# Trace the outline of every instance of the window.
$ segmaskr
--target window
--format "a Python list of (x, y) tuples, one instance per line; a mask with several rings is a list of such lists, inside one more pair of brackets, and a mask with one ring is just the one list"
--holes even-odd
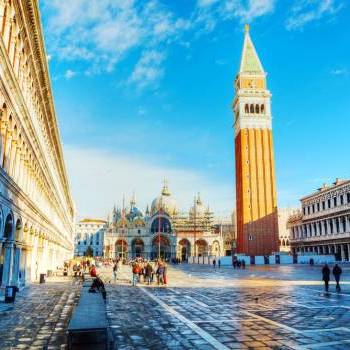
[(312, 204), (312, 213), (315, 213), (315, 206), (316, 205)]
[(256, 104), (255, 109), (255, 113), (259, 114), (259, 106), (260, 105)]
[(304, 216), (306, 213), (306, 209), (307, 208), (303, 207), (303, 212)]
[(338, 218), (334, 221), (336, 221), (336, 232), (339, 233), (340, 231), (339, 219)]
[(342, 217), (342, 231), (345, 232), (346, 232), (346, 221), (345, 217)]
[(329, 221), (330, 225), (330, 232), (332, 235), (333, 231), (333, 220), (331, 220)]
[(141, 234), (141, 230), (139, 228), (138, 230), (138, 234)]
[(254, 106), (252, 103), (250, 106), (250, 113), (254, 113)]
[(350, 192), (348, 193), (347, 194), (347, 203), (350, 203)]
[(245, 113), (249, 113), (249, 105), (247, 104), (245, 104)]
[(325, 201), (322, 201), (322, 209), (325, 210)]
[(327, 203), (328, 205), (328, 209), (331, 208), (331, 199), (328, 199)]
[(249, 239), (250, 241), (254, 239), (253, 238), (252, 235), (249, 235)]
[(324, 221), (324, 230), (325, 234), (329, 233), (327, 231), (327, 221)]
[(320, 211), (320, 203), (317, 203), (317, 211)]
[(342, 194), (340, 197), (340, 205), (343, 205), (344, 203), (344, 197)]
[(263, 114), (265, 111), (264, 105), (262, 103), (261, 108), (261, 113)]

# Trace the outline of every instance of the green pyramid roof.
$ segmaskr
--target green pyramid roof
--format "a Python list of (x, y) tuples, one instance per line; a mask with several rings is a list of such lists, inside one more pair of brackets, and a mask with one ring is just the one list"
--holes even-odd
[(240, 73), (253, 74), (264, 74), (264, 70), (257, 54), (249, 33), (249, 26), (246, 26), (244, 42), (241, 61), (240, 68)]

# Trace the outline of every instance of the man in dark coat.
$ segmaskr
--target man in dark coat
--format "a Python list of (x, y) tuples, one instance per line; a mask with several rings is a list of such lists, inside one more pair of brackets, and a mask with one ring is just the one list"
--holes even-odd
[(325, 264), (322, 270), (323, 282), (324, 280), (325, 286), (325, 291), (328, 292), (329, 288), (330, 272), (330, 270), (327, 264)]
[(333, 269), (333, 273), (336, 283), (336, 291), (339, 292), (341, 291), (340, 284), (339, 285), (340, 278), (341, 272), (342, 274), (342, 269), (337, 265), (339, 264), (335, 264), (334, 268)]

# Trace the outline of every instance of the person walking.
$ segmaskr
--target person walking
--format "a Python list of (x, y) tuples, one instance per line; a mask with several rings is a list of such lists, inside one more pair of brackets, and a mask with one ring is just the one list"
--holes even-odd
[(94, 278), (98, 277), (97, 276), (97, 271), (95, 265), (92, 265), (91, 269), (90, 270), (90, 276)]
[(218, 262), (218, 266), (220, 270), (221, 264), (221, 260), (219, 258)]
[(147, 284), (150, 285), (151, 283), (153, 272), (153, 268), (150, 262), (148, 262), (145, 269), (145, 276)]
[(164, 264), (161, 262), (158, 263), (157, 276), (157, 280), (159, 286), (160, 282), (163, 286), (164, 282)]
[(138, 277), (140, 272), (140, 268), (138, 262), (135, 261), (132, 265), (132, 270), (133, 276), (132, 285), (135, 286), (136, 286), (136, 285), (138, 281)]
[(332, 270), (336, 283), (336, 291), (339, 292), (341, 291), (340, 284), (339, 285), (340, 278), (340, 274), (341, 276), (342, 271), (341, 267), (337, 264), (336, 263), (334, 267), (333, 268), (333, 272)]
[(115, 262), (114, 266), (113, 267), (114, 283), (116, 283), (117, 279), (118, 266), (118, 262)]
[(330, 270), (327, 264), (325, 264), (322, 270), (322, 278), (324, 282), (325, 286), (325, 291), (328, 292), (329, 288), (330, 272)]
[(168, 282), (167, 275), (167, 269), (168, 267), (166, 263), (164, 263), (163, 278), (164, 283), (166, 286)]
[(216, 260), (214, 257), (213, 263), (214, 271), (216, 268)]

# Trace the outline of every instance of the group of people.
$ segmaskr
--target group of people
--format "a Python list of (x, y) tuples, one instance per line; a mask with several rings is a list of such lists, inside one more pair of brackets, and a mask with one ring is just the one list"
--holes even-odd
[(141, 283), (143, 278), (143, 282), (149, 285), (154, 282), (156, 275), (157, 284), (165, 285), (168, 283), (167, 278), (167, 266), (166, 262), (160, 259), (156, 261), (148, 261), (141, 258), (138, 258), (131, 262), (132, 274), (133, 278), (132, 279), (132, 286), (136, 286), (137, 283)]
[[(329, 283), (330, 279), (331, 271), (328, 265), (326, 263), (322, 269), (322, 278), (324, 282), (325, 286), (325, 291), (328, 292), (329, 290)], [(340, 277), (342, 273), (342, 271), (341, 267), (337, 264), (335, 264), (332, 271), (334, 278), (336, 282), (336, 291), (339, 292), (341, 291), (340, 284)]]
[(245, 269), (246, 265), (245, 260), (241, 259), (243, 260), (235, 259), (233, 262), (233, 268), (236, 269)]

